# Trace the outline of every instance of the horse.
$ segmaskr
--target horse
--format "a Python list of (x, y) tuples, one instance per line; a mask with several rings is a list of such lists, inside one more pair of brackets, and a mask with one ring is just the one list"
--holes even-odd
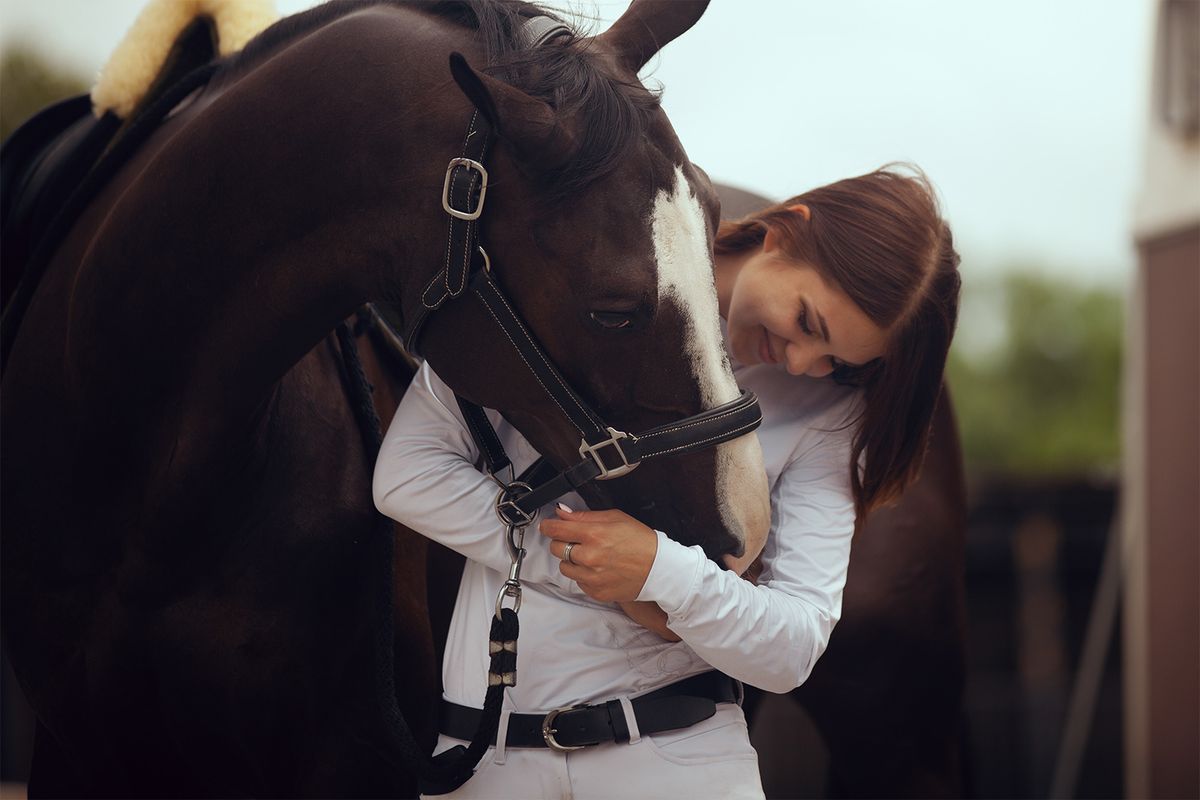
[[(542, 22), (549, 13), (517, 0), (342, 0), (279, 21), (234, 54), (197, 59), (213, 26), (189, 26), (127, 119), (98, 108), (104, 136), (66, 132), (92, 143), (80, 187), (29, 243), (29, 261), (5, 272), (21, 279), (4, 316), (2, 569), (4, 648), (39, 719), (30, 786), (31, 795), (412, 795), (417, 778), (398, 741), (432, 747), (438, 683), (429, 596), (438, 596), (437, 553), (416, 533), (381, 523), (371, 501), (371, 400), (389, 418), (413, 371), (367, 303), (386, 302), (401, 333), (464, 400), (498, 409), (559, 470), (628, 440), (583, 441), (483, 304), (459, 298), (467, 274), (496, 284), (573, 395), (625, 432), (654, 428), (734, 401), (735, 385), (720, 344), (710, 258), (718, 202), (709, 181), (689, 160), (657, 100), (636, 78), (640, 66), (699, 19), (707, 1), (636, 0), (606, 32), (592, 37)], [(761, 454), (752, 435), (701, 452), (647, 462), (622, 477), (581, 489), (592, 508), (619, 507), (662, 529), (684, 531), (714, 559), (755, 549), (770, 514)], [(462, 155), (484, 140), (492, 149), (485, 162)]]
[[(917, 479), (893, 505), (874, 510), (856, 524), (841, 617), (808, 680), (789, 695), (809, 714), (829, 751), (825, 785), (834, 797), (968, 797), (970, 778), (964, 737), (967, 621), (965, 588), (966, 490), (962, 451), (949, 390), (943, 386), (932, 423), (929, 447)], [(768, 199), (737, 188), (717, 184), (723, 215), (733, 220), (769, 205)], [(747, 689), (745, 708), (752, 724), (763, 699), (760, 691)], [(803, 761), (792, 758), (778, 771), (785, 772)]]

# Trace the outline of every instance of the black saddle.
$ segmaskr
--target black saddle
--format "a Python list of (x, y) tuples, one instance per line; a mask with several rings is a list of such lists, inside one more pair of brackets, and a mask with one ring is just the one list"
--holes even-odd
[(90, 96), (80, 95), (49, 106), (24, 123), (0, 147), (0, 302), (3, 308), (3, 327), (0, 331), (0, 363), (5, 364), (21, 319), (50, 256), (85, 206), (178, 102), (208, 81), (218, 67), (215, 28), (210, 18), (197, 18), (178, 36), (159, 74), (128, 119), (123, 120), (110, 111), (97, 118), (91, 112)]
[(38, 242), (43, 240), (58, 212), (94, 165), (120, 125), (120, 120), (110, 114), (97, 119), (91, 112), (89, 95), (79, 95), (47, 107), (24, 123), (0, 147), (0, 286), (5, 306)]

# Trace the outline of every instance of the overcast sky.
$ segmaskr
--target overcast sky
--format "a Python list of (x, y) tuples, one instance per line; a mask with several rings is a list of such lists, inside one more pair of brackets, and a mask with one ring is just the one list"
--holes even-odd
[[(691, 158), (717, 180), (779, 198), (898, 159), (919, 163), (938, 186), (967, 270), (991, 271), (1014, 263), (1036, 263), (1079, 280), (1124, 285), (1134, 262), (1129, 226), (1139, 173), (1149, 71), (1148, 61), (1152, 4), (1147, 0), (824, 0), (714, 0), (702, 20), (648, 66), (643, 78), (664, 85), (664, 105)], [(24, 37), (87, 74), (95, 74), (144, 4), (140, 0), (0, 0), (0, 43)], [(610, 21), (627, 5), (619, 0), (571, 4)], [(305, 0), (276, 0), (280, 12), (289, 13), (313, 5)]]

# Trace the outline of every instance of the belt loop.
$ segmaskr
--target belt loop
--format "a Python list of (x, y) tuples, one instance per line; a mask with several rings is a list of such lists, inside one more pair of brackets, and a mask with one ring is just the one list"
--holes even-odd
[(494, 763), (498, 765), (503, 765), (506, 760), (506, 743), (509, 726), (510, 709), (502, 709), (500, 713), (499, 723), (496, 736), (496, 741), (494, 755)]
[(626, 724), (628, 728), (630, 737), (628, 744), (635, 744), (641, 740), (640, 731), (634, 710), (629, 697), (621, 696), (619, 700), (625, 716)]

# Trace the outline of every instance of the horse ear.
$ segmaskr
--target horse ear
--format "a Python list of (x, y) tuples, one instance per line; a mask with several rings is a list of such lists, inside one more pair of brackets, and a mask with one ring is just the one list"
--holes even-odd
[(475, 70), (459, 52), (450, 54), (450, 69), (455, 81), (466, 96), (495, 128), (498, 136), (508, 142), (527, 166), (549, 168), (560, 166), (572, 153), (573, 139), (559, 122), (558, 116), (551, 106), (499, 80)]
[(709, 0), (635, 0), (625, 12), (599, 39), (605, 42), (617, 55), (620, 62), (635, 74), (664, 46), (691, 28), (707, 8)]

